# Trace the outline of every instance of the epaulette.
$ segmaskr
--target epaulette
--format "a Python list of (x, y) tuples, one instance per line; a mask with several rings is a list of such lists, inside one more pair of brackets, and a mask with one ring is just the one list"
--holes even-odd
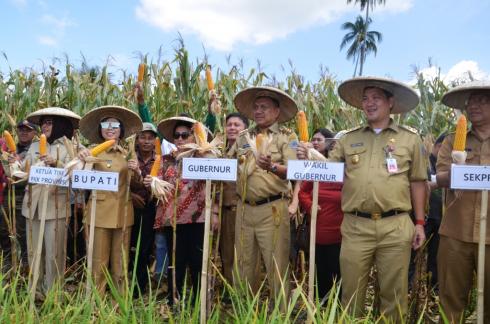
[(356, 131), (363, 128), (365, 126), (357, 126), (346, 130), (345, 133), (345, 134)]
[(418, 135), (418, 131), (414, 128), (406, 125), (399, 125), (399, 127), (413, 133)]
[(280, 132), (284, 134), (289, 135), (294, 132), (290, 129), (284, 126), (280, 126), (279, 129)]

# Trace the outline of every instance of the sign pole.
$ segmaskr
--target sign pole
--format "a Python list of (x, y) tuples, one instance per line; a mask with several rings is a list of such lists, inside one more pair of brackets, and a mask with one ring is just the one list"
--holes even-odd
[(211, 180), (206, 180), (205, 195), (205, 226), (204, 231), (203, 254), (201, 276), (200, 285), (201, 283), (200, 292), (200, 323), (205, 324), (207, 320), (207, 305), (207, 276), (209, 253), (209, 236), (211, 217)]
[[(312, 201), (312, 205), (310, 215), (310, 230), (309, 263), (308, 286), (308, 299), (314, 309), (314, 300), (314, 295), (315, 267), (315, 258), (316, 228), (317, 222), (318, 202), (319, 182), (314, 180), (313, 184)], [(307, 323), (312, 323), (314, 318), (314, 312), (309, 314)]]
[(91, 289), (90, 278), (92, 277), (93, 261), (94, 240), (95, 230), (95, 222), (96, 208), (97, 194), (97, 190), (92, 190), (91, 203), (90, 219), (89, 232), (89, 241), (87, 253), (87, 272), (86, 295), (88, 299)]
[(484, 324), (484, 290), (485, 268), (485, 261), (486, 239), (486, 233), (488, 198), (488, 190), (483, 190), (482, 193), (481, 205), (480, 220), (480, 234), (478, 247), (478, 251), (477, 288), (477, 324)]

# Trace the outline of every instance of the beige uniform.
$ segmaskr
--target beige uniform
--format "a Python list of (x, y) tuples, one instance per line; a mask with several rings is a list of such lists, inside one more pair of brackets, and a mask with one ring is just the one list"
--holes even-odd
[[(122, 291), (124, 276), (124, 270), (127, 269), (130, 233), (134, 220), (131, 196), (127, 194), (128, 186), (128, 171), (126, 155), (118, 149), (110, 148), (109, 150), (98, 155), (98, 157), (107, 161), (107, 163), (98, 163), (94, 164), (94, 170), (119, 173), (118, 192), (106, 191), (97, 191), (93, 262), (92, 276), (99, 292), (104, 292), (106, 285), (106, 278), (104, 274), (104, 270), (108, 270), (117, 288)], [(90, 223), (90, 214), (92, 201), (90, 197), (85, 213), (85, 221), (88, 226)], [(137, 174), (133, 174), (132, 182), (140, 180)]]
[[(403, 126), (399, 126), (391, 120), (389, 126), (378, 134), (368, 126), (360, 127), (349, 132), (341, 138), (329, 156), (329, 160), (345, 162), (345, 175), (342, 193), (342, 209), (344, 213), (344, 219), (341, 226), (342, 242), (340, 261), (342, 284), (342, 301), (344, 306), (350, 304), (357, 316), (362, 313), (370, 268), (375, 263), (377, 268), (380, 287), (381, 312), (393, 320), (399, 320), (399, 310), (405, 315), (407, 308), (408, 280), (408, 270), (414, 226), (409, 214), (412, 209), (410, 189), (410, 182), (427, 180), (427, 172), (425, 151), (418, 135), (413, 131)], [(388, 173), (387, 158), (396, 159), (396, 169), (392, 173)], [(358, 212), (371, 214), (371, 218), (360, 217)], [(388, 217), (381, 217), (381, 213), (394, 214)]]
[[(473, 273), (477, 270), (480, 223), (481, 191), (465, 190), (446, 190), (446, 210), (443, 216), (440, 228), (440, 241), (438, 253), (438, 264), (440, 295), (441, 305), (446, 315), (451, 322), (458, 323), (463, 315), (468, 302), (468, 296), (473, 284)], [(490, 165), (490, 139), (483, 140), (471, 130), (467, 133), (466, 148), (467, 153), (466, 164), (471, 165)], [(484, 323), (490, 323), (490, 222), (487, 222), (484, 291)], [(438, 173), (450, 171), (452, 162), (451, 152), (453, 148), (454, 134), (450, 134), (446, 138), (438, 154), (437, 169)]]
[[(43, 245), (40, 263), (40, 275), (39, 279), (42, 284), (42, 289), (45, 291), (53, 286), (55, 281), (62, 278), (65, 270), (65, 258), (64, 254), (65, 250), (65, 225), (67, 213), (70, 207), (67, 195), (67, 188), (59, 186), (48, 186), (36, 184), (34, 185), (29, 185), (23, 200), (22, 211), (22, 215), (27, 218), (26, 228), (29, 264), (32, 269), (39, 236), (41, 212), (43, 208), (43, 193), (47, 191), (46, 219), (43, 237)], [(52, 144), (47, 143), (47, 154), (58, 160), (56, 167), (61, 168), (71, 159), (64, 144), (64, 137), (55, 140)], [(25, 158), (24, 163), (29, 163), (31, 166), (39, 162), (39, 142), (33, 142), (28, 151)]]
[[(291, 187), (288, 180), (281, 179), (274, 174), (258, 167), (244, 135), (248, 132), (252, 137), (258, 133), (255, 127), (242, 132), (233, 147), (239, 162), (239, 168), (237, 186), (237, 191), (240, 198), (237, 204), (235, 244), (238, 275), (241, 280), (245, 280), (256, 292), (258, 252), (262, 255), (267, 271), (267, 276), (274, 295), (277, 299), (282, 291), (287, 297), (289, 277), (288, 270), (290, 239), (288, 208), (288, 195)], [(276, 123), (268, 128), (267, 132), (272, 135), (273, 139), (268, 151), (271, 156), (272, 162), (281, 165), (287, 165), (287, 160), (296, 158), (297, 136)], [(284, 285), (280, 286), (283, 280)]]

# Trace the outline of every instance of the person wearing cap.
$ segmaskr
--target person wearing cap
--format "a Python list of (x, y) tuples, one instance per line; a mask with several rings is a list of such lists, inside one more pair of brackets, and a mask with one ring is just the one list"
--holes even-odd
[[(190, 286), (193, 290), (193, 298), (195, 299), (199, 290), (198, 286), (202, 265), (202, 252), (204, 236), (205, 180), (187, 180), (182, 178), (182, 160), (177, 156), (186, 150), (184, 145), (196, 142), (192, 128), (197, 121), (189, 117), (181, 116), (164, 119), (158, 124), (157, 129), (167, 141), (171, 142), (177, 147), (177, 151), (162, 157), (162, 163), (157, 177), (174, 185), (166, 200), (160, 201), (157, 206), (154, 228), (157, 231), (163, 231), (167, 240), (167, 247), (174, 247), (173, 234), (174, 228), (176, 233), (175, 250), (169, 254), (169, 264), (175, 264), (175, 278), (173, 277), (171, 268), (167, 268), (169, 281), (168, 286), (169, 303), (174, 303), (173, 295), (183, 297), (184, 282), (186, 277), (187, 268), (189, 268), (190, 278)], [(151, 185), (151, 176), (147, 175), (144, 180), (146, 187)], [(213, 216), (213, 228), (217, 227), (217, 219)], [(175, 261), (172, 260), (175, 254)], [(176, 289), (174, 292), (174, 284)]]
[[(45, 292), (51, 288), (57, 280), (62, 280), (65, 268), (66, 252), (65, 242), (67, 213), (69, 200), (67, 188), (58, 186), (48, 186), (36, 184), (29, 185), (24, 196), (22, 208), (22, 214), (27, 220), (27, 239), (29, 266), (32, 272), (35, 253), (37, 247), (39, 234), (44, 236), (40, 262), (39, 279), (42, 284), (41, 291)], [(78, 127), (80, 116), (67, 109), (55, 107), (50, 107), (35, 111), (26, 117), (29, 122), (40, 126), (42, 134), (46, 135), (47, 143), (46, 155), (39, 155), (39, 141), (32, 142), (22, 162), (20, 155), (15, 155), (14, 159), (21, 161), (23, 168), (42, 162), (44, 166), (61, 168), (72, 159), (69, 152), (72, 148), (71, 138), (73, 137), (74, 131)], [(44, 190), (48, 190), (46, 213), (46, 219), (44, 233), (40, 233), (41, 225), (41, 213), (44, 203), (42, 198)]]
[[(235, 232), (236, 265), (237, 275), (234, 280), (236, 286), (240, 286), (240, 280), (252, 287), (252, 291), (257, 292), (259, 280), (256, 269), (259, 252), (262, 257), (267, 271), (267, 276), (272, 292), (272, 296), (281, 303), (283, 310), (289, 294), (289, 276), (290, 220), (288, 212), (289, 194), (291, 190), (291, 183), (286, 179), (287, 169), (287, 160), (295, 158), (298, 141), (296, 134), (279, 124), (288, 121), (294, 117), (298, 109), (293, 99), (283, 91), (272, 87), (252, 87), (239, 92), (235, 97), (234, 102), (238, 111), (246, 117), (255, 121), (255, 125), (240, 133), (233, 148), (233, 155), (239, 159), (237, 189), (238, 196)], [(248, 142), (247, 137), (255, 138), (258, 134), (262, 134), (273, 139), (267, 149), (268, 155), (260, 154), (256, 159)]]
[[(316, 228), (315, 267), (316, 265), (318, 298), (321, 300), (325, 297), (334, 284), (340, 282), (340, 267), (339, 260), (341, 245), (341, 237), (340, 228), (343, 217), (341, 206), (341, 197), (342, 183), (337, 183), (319, 182), (318, 205), (318, 215)], [(325, 128), (321, 128), (313, 131), (313, 136), (311, 141), (313, 148), (328, 157), (335, 144), (333, 132)], [(300, 205), (306, 217), (310, 217), (312, 202), (313, 181), (303, 181), (298, 196)]]
[[(28, 260), (26, 230), (26, 219), (22, 215), (22, 204), (26, 187), (26, 182), (20, 182), (15, 185), (15, 203), (16, 211), (15, 209), (16, 223), (16, 237), (19, 244), (22, 264), (25, 268), (28, 264)], [(17, 151), (16, 152), (20, 160), (23, 161), (31, 143), (38, 131), (38, 126), (26, 120), (21, 120), (16, 127), (18, 141), (16, 144)], [(6, 245), (6, 251), (10, 251), (11, 248), (10, 239), (5, 241)], [(5, 198), (3, 204), (5, 210), (8, 210), (8, 203)], [(2, 217), (0, 224), (2, 224), (4, 218)], [(7, 165), (3, 166), (7, 168)]]
[[(339, 87), (338, 92), (341, 98), (350, 105), (363, 110), (367, 123), (348, 132), (338, 141), (329, 156), (330, 161), (345, 162), (345, 172), (342, 193), (342, 209), (344, 217), (341, 227), (342, 241), (340, 256), (340, 267), (342, 279), (342, 303), (356, 316), (362, 316), (370, 268), (375, 264), (380, 287), (380, 310), (388, 320), (400, 322), (407, 312), (408, 292), (408, 273), (411, 249), (418, 249), (425, 241), (424, 226), (427, 171), (425, 150), (420, 138), (414, 130), (396, 123), (389, 115), (408, 112), (416, 107), (419, 101), (418, 95), (406, 85), (389, 79), (373, 77), (358, 77), (343, 82)], [(298, 149), (298, 158), (305, 158), (306, 151), (302, 144)], [(415, 227), (410, 216), (412, 211), (417, 221)]]
[[(134, 265), (128, 268), (134, 269), (136, 273), (136, 279), (139, 289), (134, 290), (136, 295), (145, 293), (148, 280), (150, 257), (153, 249), (154, 237), (154, 232), (153, 227), (155, 218), (156, 208), (155, 200), (152, 199), (150, 191), (144, 186), (143, 182), (135, 184), (135, 191), (131, 193), (134, 210), (134, 225), (131, 234), (131, 255), (130, 259)], [(138, 134), (136, 140), (136, 154), (142, 179), (149, 174), (155, 160), (155, 140), (157, 137), (157, 131), (155, 126), (150, 123), (144, 122), (142, 130)]]
[[(477, 271), (478, 259), (478, 245), (480, 238), (480, 213), (481, 191), (471, 190), (450, 190), (450, 172), (452, 163), (465, 163), (469, 165), (488, 165), (490, 153), (490, 82), (475, 81), (451, 89), (442, 98), (441, 102), (447, 106), (464, 111), (472, 125), (467, 133), (465, 150), (466, 154), (466, 161), (459, 160), (457, 156), (452, 157), (455, 134), (449, 134), (444, 141), (438, 155), (437, 164), (437, 182), (441, 187), (446, 188), (445, 203), (446, 208), (439, 228), (440, 241), (437, 260), (438, 266), (439, 294), (442, 309), (450, 322), (455, 323), (464, 322), (463, 316), (473, 285), (473, 273)], [(490, 323), (490, 222), (487, 221), (486, 234), (483, 244), (485, 244), (484, 313), (483, 323)]]
[[(95, 108), (86, 113), (80, 121), (80, 132), (91, 144), (98, 144), (108, 140), (115, 140), (114, 145), (97, 156), (105, 162), (93, 164), (93, 169), (97, 171), (115, 172), (119, 173), (118, 186), (118, 192), (106, 191), (98, 191), (97, 195), (93, 252), (93, 261), (92, 276), (99, 293), (103, 294), (106, 288), (107, 280), (105, 272), (108, 272), (115, 286), (119, 292), (123, 292), (125, 288), (124, 284), (125, 272), (128, 264), (130, 237), (131, 228), (134, 223), (133, 205), (130, 194), (135, 191), (138, 182), (142, 181), (141, 174), (136, 157), (131, 153), (132, 147), (125, 148), (123, 141), (130, 136), (141, 131), (142, 123), (138, 115), (125, 107), (117, 106), (105, 106)], [(90, 198), (85, 210), (85, 225), (90, 226), (90, 213), (93, 202)], [(84, 160), (90, 156), (90, 150), (86, 149), (79, 152), (79, 159)]]

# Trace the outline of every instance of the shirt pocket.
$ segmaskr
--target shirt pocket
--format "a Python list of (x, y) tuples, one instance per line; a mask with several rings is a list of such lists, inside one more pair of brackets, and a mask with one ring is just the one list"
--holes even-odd
[(363, 147), (349, 147), (345, 149), (345, 166), (348, 172), (349, 171), (359, 169), (362, 164), (367, 162), (367, 156), (366, 151), (367, 151), (366, 147), (362, 146)]
[(471, 165), (476, 165), (480, 164), (480, 158), (479, 154), (473, 151), (473, 150), (471, 151), (466, 151), (467, 155), (466, 160), (466, 164)]
[(269, 149), (269, 152), (271, 156), (271, 160), (272, 162), (281, 163), (283, 162), (282, 153), (279, 149), (277, 145), (272, 144)]
[[(409, 151), (408, 148), (403, 147), (399, 147), (401, 148), (397, 148), (393, 153), (392, 151), (392, 157), (396, 160), (397, 166), (397, 171), (395, 172), (390, 173), (391, 176), (406, 173), (409, 171), (411, 163), (411, 156)], [(384, 162), (386, 166), (386, 159)]]

